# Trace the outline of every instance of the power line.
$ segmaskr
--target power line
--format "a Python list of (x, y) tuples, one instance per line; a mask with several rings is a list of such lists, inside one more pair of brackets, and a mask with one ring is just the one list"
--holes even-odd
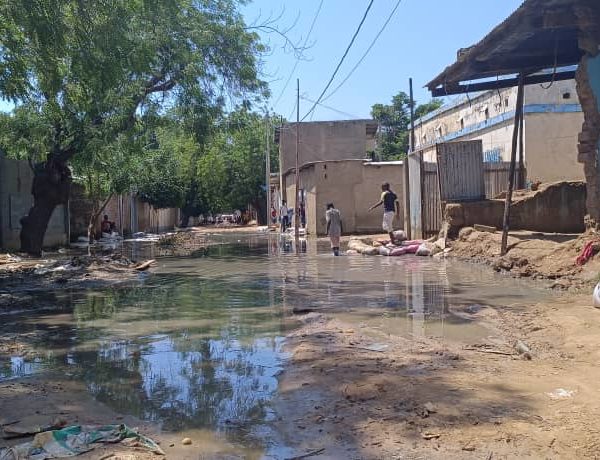
[[(327, 105), (320, 103), (317, 104), (317, 105), (342, 115), (352, 118), (356, 119), (360, 119), (361, 117), (339, 110)], [(315, 101), (303, 96), (300, 98), (302, 99), (312, 103), (315, 103)]]
[(314, 111), (314, 110), (321, 101), (326, 91), (328, 90), (341, 66), (350, 50), (364, 23), (371, 8), (375, 0), (370, 0), (370, 1), (360, 22), (351, 40), (338, 64), (336, 68), (324, 89), (313, 105), (311, 109), (306, 113), (302, 119), (303, 120)]
[(391, 20), (396, 11), (401, 4), (402, 0), (398, 0), (395, 6), (379, 31), (365, 52), (356, 64), (351, 70), (340, 84), (330, 93), (322, 100), (325, 101), (328, 99), (340, 89), (352, 75), (360, 65), (369, 53)]
[[(276, 101), (273, 106), (274, 109), (277, 106), (284, 94), (293, 76), (300, 61), (298, 56), (295, 61), (294, 65)], [(321, 0), (317, 10), (314, 16), (308, 32), (304, 41), (302, 48), (305, 49), (307, 45), (308, 41), (321, 10), (324, 0)]]

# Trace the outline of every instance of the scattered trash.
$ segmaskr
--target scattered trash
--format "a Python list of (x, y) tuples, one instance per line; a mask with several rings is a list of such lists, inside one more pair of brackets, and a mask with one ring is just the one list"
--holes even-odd
[(19, 423), (19, 421), (15, 421), (12, 423), (4, 423), (2, 431), (3, 431), (2, 437), (5, 439), (10, 439), (29, 436), (39, 433), (62, 428), (66, 425), (66, 421), (62, 419), (58, 418), (47, 425), (44, 426), (40, 425), (24, 425)]
[(91, 426), (81, 425), (71, 426), (58, 430), (41, 432), (35, 435), (32, 441), (8, 448), (0, 450), (0, 460), (40, 460), (76, 456), (94, 449), (96, 443), (120, 443), (129, 447), (142, 447), (158, 455), (165, 455), (161, 448), (152, 440), (121, 424), (117, 425)]
[(378, 352), (382, 352), (388, 349), (389, 347), (390, 346), (386, 344), (377, 343), (369, 345), (359, 348), (364, 349), (370, 351)]
[(547, 393), (546, 393), (551, 399), (556, 400), (560, 400), (572, 398), (576, 392), (575, 390), (568, 390), (561, 388), (559, 388), (551, 392)]
[(595, 308), (600, 308), (600, 283), (598, 283), (594, 289), (593, 294), (593, 304)]
[(576, 260), (576, 264), (580, 266), (584, 265), (590, 258), (594, 257), (595, 254), (599, 252), (600, 248), (600, 241), (589, 241), (584, 247), (581, 253)]
[(437, 408), (433, 403), (429, 402), (425, 404), (424, 407), (429, 413), (435, 413), (437, 412)]
[(297, 315), (301, 315), (311, 313), (316, 311), (316, 309), (308, 307), (293, 307), (292, 312), (293, 314)]
[(421, 433), (421, 437), (426, 440), (437, 439), (441, 437), (441, 434), (440, 434), (425, 432), (426, 433)]
[(156, 264), (156, 260), (155, 259), (151, 259), (134, 266), (133, 269), (139, 271), (144, 271), (148, 269), (152, 266)]
[(532, 359), (532, 354), (530, 349), (525, 343), (520, 340), (517, 340), (515, 344), (515, 348), (517, 352), (525, 358), (525, 359), (530, 360)]
[(184, 445), (190, 445), (192, 444), (192, 440), (190, 438), (186, 437), (187, 438), (183, 438), (181, 442), (183, 446)]
[(422, 243), (418, 248), (415, 254), (415, 255), (420, 256), (429, 256), (433, 253), (432, 252), (427, 246), (425, 243)]
[(297, 456), (291, 457), (286, 458), (285, 460), (300, 460), (304, 459), (321, 454), (325, 451), (325, 448), (322, 448), (311, 451), (310, 451), (305, 454)]

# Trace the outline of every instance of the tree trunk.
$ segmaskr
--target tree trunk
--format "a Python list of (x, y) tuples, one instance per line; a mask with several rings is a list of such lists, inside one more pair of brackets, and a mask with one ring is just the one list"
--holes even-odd
[(187, 227), (189, 223), (190, 216), (182, 209), (181, 212), (181, 216), (179, 224), (180, 228), (187, 228)]
[(57, 206), (68, 202), (72, 180), (70, 171), (66, 163), (56, 161), (51, 157), (45, 162), (37, 165), (34, 169), (34, 175), (31, 194), (33, 195), (34, 203), (28, 214), (21, 219), (22, 228), (20, 233), (21, 251), (33, 255), (41, 255), (44, 238), (52, 213)]

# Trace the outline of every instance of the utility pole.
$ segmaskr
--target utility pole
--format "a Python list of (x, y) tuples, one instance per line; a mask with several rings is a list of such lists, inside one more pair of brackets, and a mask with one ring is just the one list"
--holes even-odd
[(409, 162), (409, 154), (414, 154), (415, 146), (414, 108), (413, 83), (411, 78), (409, 78), (410, 111), (411, 130), (410, 139), (410, 150), (406, 157), (403, 165), (404, 179), (404, 229), (408, 239), (412, 238), (411, 220), (410, 197), (410, 185)]
[(296, 149), (295, 184), (295, 198), (294, 205), (295, 211), (294, 216), (295, 234), (296, 246), (298, 249), (299, 231), (299, 212), (300, 208), (299, 201), (299, 181), (300, 177), (299, 170), (299, 132), (300, 112), (299, 79), (297, 79), (297, 109), (296, 132)]
[(269, 145), (271, 130), (270, 125), (269, 113), (267, 109), (266, 118), (266, 156), (265, 154), (266, 162), (266, 212), (267, 226), (271, 225), (270, 224), (271, 218), (271, 209), (272, 205), (271, 201), (272, 199), (271, 195), (270, 178), (271, 174), (270, 163), (270, 145)]

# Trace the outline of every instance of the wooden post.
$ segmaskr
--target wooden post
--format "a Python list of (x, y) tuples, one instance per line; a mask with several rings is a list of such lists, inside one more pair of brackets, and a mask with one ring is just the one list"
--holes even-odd
[(524, 74), (520, 72), (519, 77), (517, 100), (515, 112), (515, 117), (512, 141), (511, 159), (510, 163), (508, 189), (505, 202), (505, 206), (503, 220), (503, 229), (501, 247), (501, 256), (504, 256), (507, 252), (507, 244), (509, 227), (510, 209), (514, 185), (515, 167), (519, 129), (523, 112), (524, 82)]
[[(295, 236), (296, 243), (298, 243), (299, 237), (299, 208), (300, 210), (299, 201), (299, 180), (300, 176), (299, 169), (299, 134), (300, 110), (299, 83), (299, 79), (297, 79), (297, 109), (296, 132), (296, 150), (295, 179), (295, 199), (294, 206), (295, 210), (294, 214)], [(295, 245), (298, 251), (298, 244)]]
[(410, 183), (409, 164), (408, 157), (410, 153), (414, 153), (415, 146), (414, 107), (414, 102), (412, 78), (409, 78), (410, 109), (411, 130), (410, 139), (410, 149), (409, 154), (407, 154), (403, 164), (404, 180), (404, 228), (406, 236), (409, 240), (412, 239), (411, 217), (410, 202)]
[(519, 183), (518, 185), (519, 189), (523, 189), (526, 187), (525, 180), (526, 179), (524, 163), (524, 114), (522, 111), (520, 120), (519, 131)]

